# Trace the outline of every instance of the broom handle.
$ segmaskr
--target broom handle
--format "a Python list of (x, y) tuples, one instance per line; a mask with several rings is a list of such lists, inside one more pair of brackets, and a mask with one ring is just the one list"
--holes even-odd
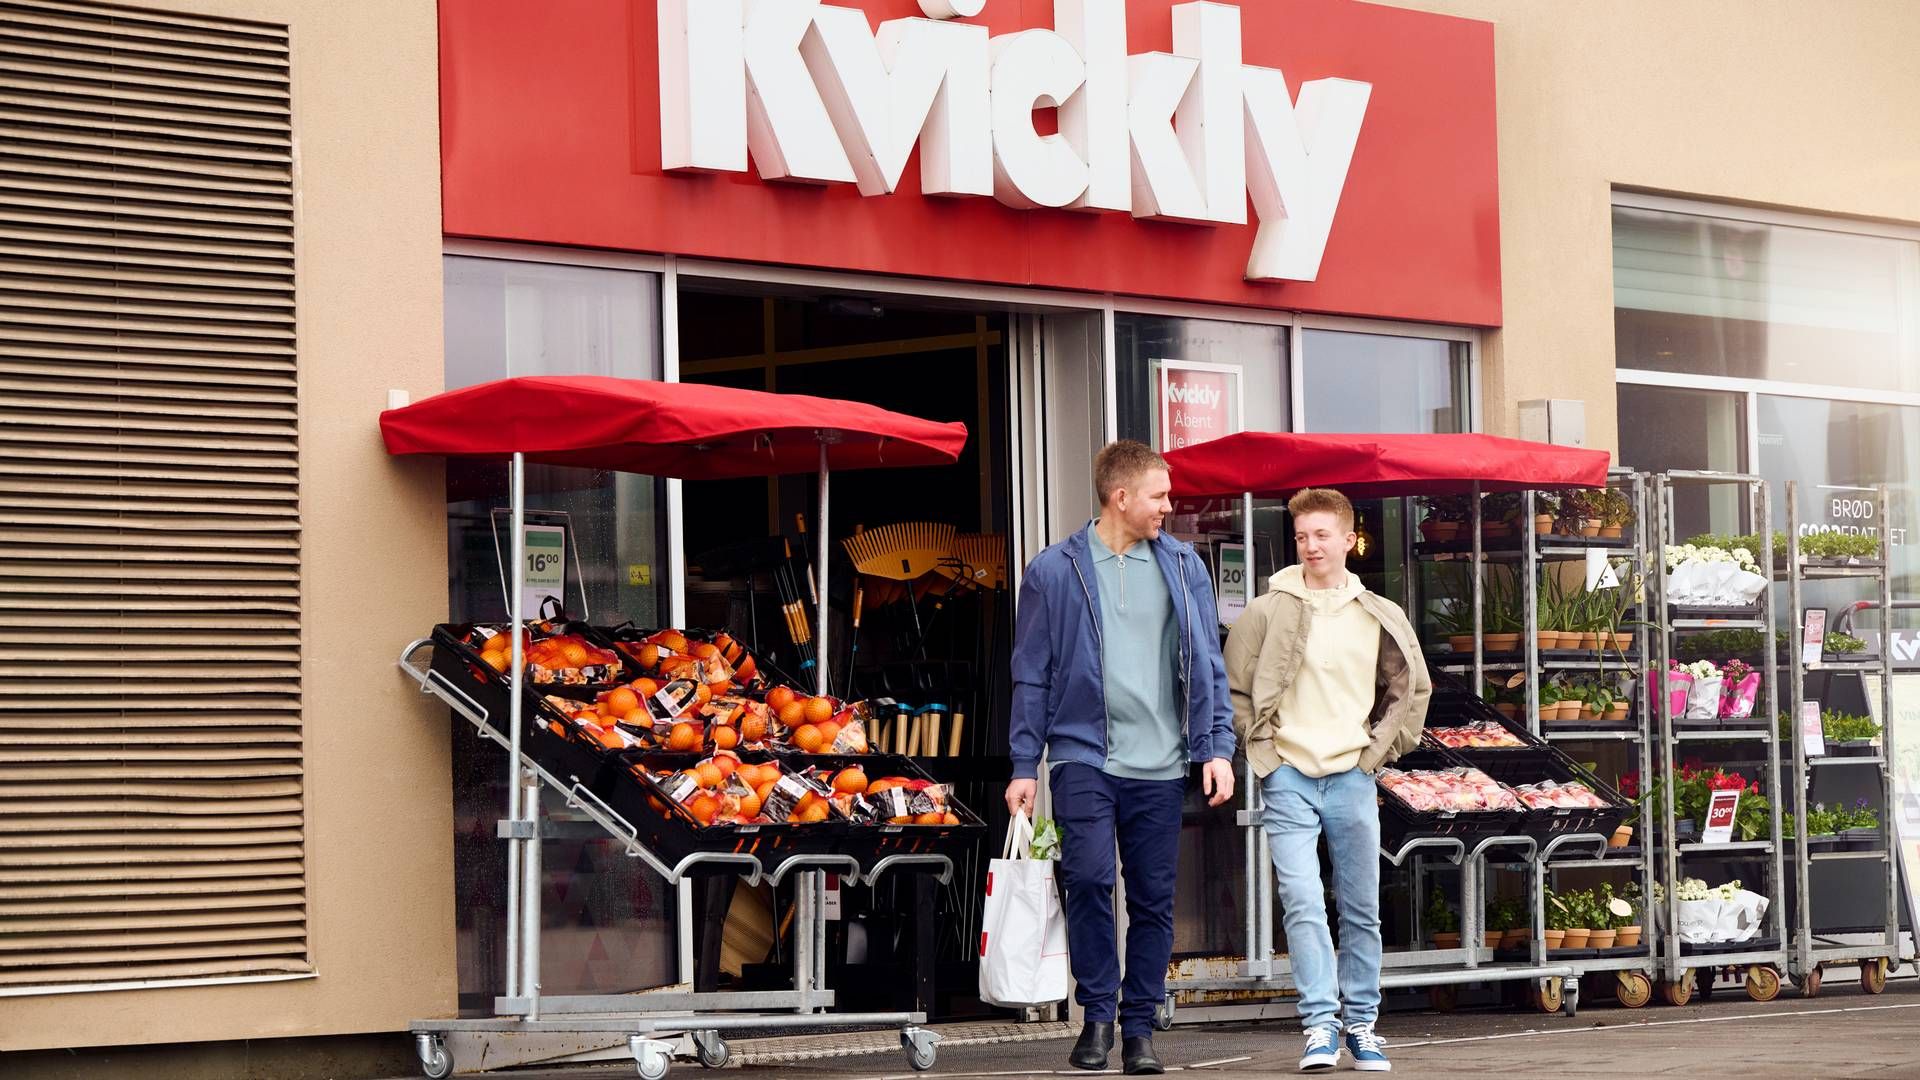
[(801, 539), (802, 560), (805, 567), (810, 596), (815, 607), (819, 607), (820, 601), (811, 554), (806, 539), (808, 532), (805, 513), (796, 513), (795, 517), (799, 535)]

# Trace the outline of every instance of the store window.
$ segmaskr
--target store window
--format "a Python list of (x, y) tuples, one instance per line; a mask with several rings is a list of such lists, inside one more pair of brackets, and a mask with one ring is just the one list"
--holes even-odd
[[(659, 277), (644, 272), (451, 255), (444, 260), (446, 379), (449, 389), (509, 376), (594, 375), (660, 379)], [(602, 994), (641, 990), (675, 979), (674, 889), (609, 840), (548, 839), (545, 843), (541, 985), (547, 994)], [(571, 614), (581, 615), (582, 590), (594, 624), (660, 625), (666, 609), (664, 483), (650, 477), (582, 469), (528, 466), (526, 504), (572, 530), (566, 602)], [(492, 827), (505, 806), (505, 760), (458, 720), (453, 747), (459, 990), (463, 1009), (487, 1014), (503, 987), (505, 852)], [(499, 551), (510, 542), (497, 511), (508, 506), (507, 470), (503, 464), (448, 461), (449, 608), (453, 621), (497, 621), (507, 617)], [(550, 815), (562, 808), (548, 790), (544, 808)]]
[(1429, 338), (1307, 329), (1302, 332), (1305, 430), (1323, 432), (1429, 433), (1459, 433), (1471, 431), (1470, 361), (1467, 343)]
[[(1617, 389), (1621, 460), (1627, 467), (1649, 471), (1745, 471), (1747, 439), (1746, 394), (1621, 383)], [(1739, 534), (1746, 531), (1745, 494), (1736, 485), (1712, 485), (1690, 488), (1674, 507), (1676, 538), (1684, 538), (1705, 533)]]

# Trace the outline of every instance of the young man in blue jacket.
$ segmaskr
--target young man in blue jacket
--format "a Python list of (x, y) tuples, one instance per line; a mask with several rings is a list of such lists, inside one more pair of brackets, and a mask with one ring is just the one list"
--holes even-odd
[[(1031, 813), (1043, 751), (1049, 763), (1054, 813), (1065, 834), (1060, 867), (1076, 996), (1087, 1020), (1069, 1062), (1089, 1071), (1106, 1069), (1117, 1018), (1122, 1028), (1124, 1070), (1129, 1075), (1160, 1074), (1151, 1040), (1153, 1014), (1164, 999), (1166, 970), (1172, 953), (1173, 904), (1182, 809), (1190, 765), (1199, 764), (1211, 806), (1233, 797), (1234, 715), (1218, 638), (1218, 617), (1207, 568), (1190, 546), (1160, 531), (1171, 508), (1169, 467), (1160, 455), (1139, 442), (1118, 441), (1100, 451), (1093, 467), (1100, 517), (1030, 562), (1021, 584), (1012, 662), (1014, 687), (1010, 736), (1013, 778), (1005, 795), (1011, 814)], [(1129, 923), (1123, 988), (1119, 969), (1112, 895), (1117, 871), (1124, 876)]]

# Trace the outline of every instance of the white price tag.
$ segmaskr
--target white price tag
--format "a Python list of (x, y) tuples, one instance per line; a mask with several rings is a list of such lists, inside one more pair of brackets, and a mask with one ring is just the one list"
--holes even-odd
[(1801, 703), (1800, 731), (1804, 754), (1808, 758), (1825, 756), (1824, 737), (1820, 704), (1816, 701), (1806, 701)]
[(1247, 568), (1245, 546), (1238, 543), (1222, 543), (1219, 547), (1216, 587), (1215, 591), (1220, 623), (1231, 627), (1245, 610), (1247, 600), (1246, 587)]
[(564, 609), (565, 563), (565, 529), (557, 526), (527, 525), (525, 529), (525, 565), (523, 569), (522, 600), (526, 617), (532, 619), (537, 617), (546, 598), (553, 597)]
[(1716, 790), (1712, 794), (1706, 817), (1706, 825), (1701, 842), (1708, 844), (1725, 844), (1731, 842), (1740, 794), (1739, 790)]
[(1804, 612), (1803, 623), (1802, 656), (1801, 661), (1803, 665), (1812, 665), (1820, 662), (1823, 648), (1827, 612), (1820, 608), (1809, 608)]

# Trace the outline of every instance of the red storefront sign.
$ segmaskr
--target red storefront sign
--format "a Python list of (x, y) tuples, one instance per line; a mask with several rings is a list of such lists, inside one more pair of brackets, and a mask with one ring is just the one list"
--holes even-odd
[(1211, 441), (1241, 430), (1239, 369), (1234, 366), (1168, 361), (1160, 361), (1160, 406), (1161, 428), (1160, 449), (1164, 452)]
[[(1249, 256), (1261, 223), (1203, 225), (1132, 218), (1128, 213), (1012, 208), (990, 199), (921, 195), (917, 148), (892, 194), (863, 196), (852, 183), (763, 182), (755, 171), (691, 174), (662, 168), (660, 11), (653, 0), (462, 0), (441, 5), (444, 210), (448, 235), (588, 246), (869, 272), (1478, 325), (1500, 322), (1498, 207), (1491, 24), (1343, 0), (1258, 0), (1237, 6), (1242, 62), (1251, 69), (1278, 69), (1291, 96), (1318, 80), (1347, 80), (1371, 87), (1322, 256), (1307, 281), (1248, 281)], [(1125, 7), (1125, 52), (1132, 57), (1175, 50), (1175, 0), (1129, 0)], [(1033, 0), (989, 0), (975, 24), (997, 37), (1022, 30), (1053, 30), (1057, 5)], [(916, 0), (840, 0), (831, 7), (861, 9), (872, 24), (922, 15)], [(1308, 99), (1298, 98), (1303, 138), (1314, 130)], [(1053, 131), (1053, 109), (1034, 114), (1039, 134)], [(1263, 115), (1271, 143), (1275, 95), (1266, 95)]]

